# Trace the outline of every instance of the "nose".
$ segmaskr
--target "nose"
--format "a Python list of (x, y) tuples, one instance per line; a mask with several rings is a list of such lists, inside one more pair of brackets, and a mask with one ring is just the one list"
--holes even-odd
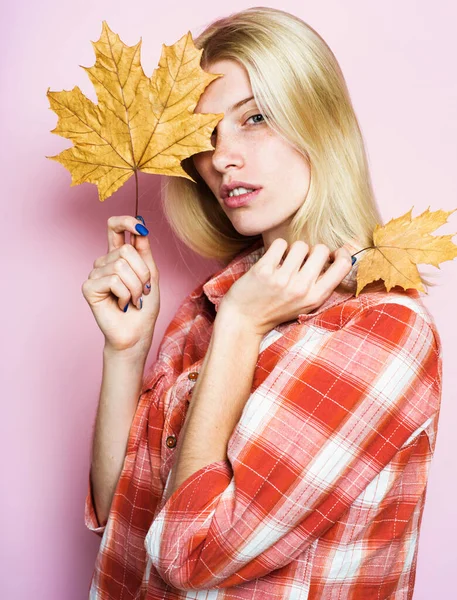
[(240, 143), (235, 134), (229, 134), (226, 132), (223, 134), (219, 132), (216, 139), (216, 145), (212, 155), (212, 162), (215, 169), (221, 173), (225, 172), (231, 167), (238, 167), (242, 166), (244, 159), (243, 150)]

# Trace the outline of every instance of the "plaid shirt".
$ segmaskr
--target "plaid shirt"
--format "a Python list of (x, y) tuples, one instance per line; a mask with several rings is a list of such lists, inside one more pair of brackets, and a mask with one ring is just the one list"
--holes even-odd
[[(99, 526), (94, 508), (90, 479), (85, 506), (85, 525), (102, 538), (90, 587), (90, 600), (228, 599), (273, 600), (287, 599), (411, 599), (415, 580), (418, 543), (431, 460), (434, 452), (441, 397), (441, 344), (433, 320), (415, 291), (362, 293), (357, 299), (353, 290), (338, 288), (319, 309), (277, 326), (263, 338), (250, 394), (227, 446), (227, 460), (213, 462), (194, 473), (166, 500), (177, 439), (185, 419), (187, 407), (210, 340), (217, 309), (228, 288), (266, 252), (261, 239), (194, 290), (179, 307), (159, 346), (157, 358), (145, 375), (137, 410), (131, 427), (123, 469), (117, 485), (106, 526)], [(353, 284), (357, 262), (345, 282)]]

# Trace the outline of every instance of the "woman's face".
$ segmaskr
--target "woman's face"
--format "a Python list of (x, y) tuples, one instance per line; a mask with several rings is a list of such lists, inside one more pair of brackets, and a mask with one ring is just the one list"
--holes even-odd
[[(307, 161), (294, 147), (270, 128), (259, 111), (254, 99), (241, 103), (253, 96), (248, 73), (242, 65), (232, 60), (221, 60), (206, 68), (206, 72), (219, 73), (225, 75), (211, 82), (200, 97), (194, 113), (224, 113), (224, 117), (214, 130), (211, 140), (215, 149), (193, 155), (194, 166), (208, 186), (237, 231), (244, 236), (262, 235), (266, 251), (275, 238), (281, 237), (288, 241), (286, 229), (293, 216), (305, 200), (309, 188), (310, 172)], [(250, 186), (260, 188), (244, 205), (233, 207), (226, 205), (221, 193), (221, 185), (244, 181), (246, 188)]]

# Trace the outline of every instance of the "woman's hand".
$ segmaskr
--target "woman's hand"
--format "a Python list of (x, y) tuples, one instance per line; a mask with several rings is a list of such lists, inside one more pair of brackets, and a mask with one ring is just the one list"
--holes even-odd
[[(147, 354), (152, 342), (153, 331), (160, 307), (159, 274), (153, 258), (147, 235), (141, 235), (135, 228), (141, 221), (131, 216), (113, 216), (108, 219), (108, 253), (96, 259), (87, 280), (82, 284), (82, 291), (105, 338), (105, 347), (117, 351), (132, 350)], [(130, 243), (125, 243), (125, 231), (130, 232)]]
[[(288, 245), (286, 239), (276, 238), (262, 257), (241, 277), (234, 283), (224, 297), (218, 312), (230, 311), (257, 335), (261, 338), (279, 324), (296, 319), (300, 313), (308, 313), (322, 304), (350, 271), (352, 267), (351, 253), (344, 246), (331, 254), (328, 247), (322, 244), (315, 245), (310, 252), (307, 244), (303, 241), (297, 241), (292, 244), (284, 261), (280, 264)], [(327, 270), (322, 272), (325, 265), (333, 258)]]

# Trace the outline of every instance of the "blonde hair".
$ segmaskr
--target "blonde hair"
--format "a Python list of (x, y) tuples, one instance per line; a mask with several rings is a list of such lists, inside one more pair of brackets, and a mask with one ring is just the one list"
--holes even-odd
[[(201, 64), (203, 69), (220, 60), (233, 60), (244, 66), (249, 76), (253, 94), (260, 111), (267, 115), (270, 127), (295, 147), (307, 160), (311, 170), (310, 186), (304, 202), (292, 219), (288, 229), (290, 243), (302, 239), (310, 245), (323, 242), (332, 251), (346, 243), (356, 243), (362, 248), (373, 245), (372, 233), (376, 224), (383, 224), (374, 196), (364, 142), (343, 74), (333, 53), (321, 36), (309, 25), (294, 15), (274, 8), (253, 7), (217, 20), (207, 26), (194, 41), (196, 48), (203, 49)], [(262, 236), (244, 236), (238, 233), (206, 184), (196, 170), (191, 157), (182, 162), (183, 168), (197, 183), (182, 177), (162, 177), (162, 203), (165, 215), (174, 233), (189, 247), (202, 256), (227, 265), (237, 254)]]

